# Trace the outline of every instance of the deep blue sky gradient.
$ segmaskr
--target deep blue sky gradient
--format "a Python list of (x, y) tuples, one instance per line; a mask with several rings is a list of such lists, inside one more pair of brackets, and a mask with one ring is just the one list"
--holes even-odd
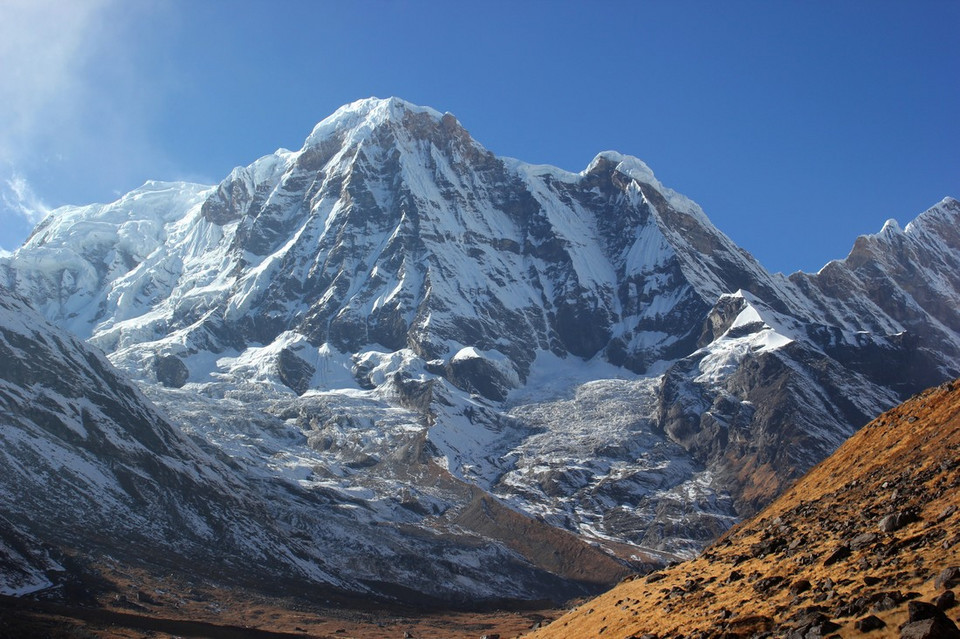
[(345, 103), (367, 96), (396, 96), (454, 114), (479, 142), (495, 153), (579, 171), (601, 150), (614, 149), (645, 160), (664, 184), (699, 202), (713, 222), (773, 271), (818, 270), (827, 260), (844, 257), (858, 234), (877, 232), (888, 217), (905, 223), (945, 196), (960, 196), (960, 1), (815, 1), (431, 2), (423, 1), (367, 2), (179, 0), (170, 3), (116, 2), (101, 10), (98, 36), (77, 74), (101, 107), (75, 109), (70, 124), (90, 128), (87, 145), (42, 137), (33, 149), (20, 149), (12, 163), (46, 205), (107, 201), (151, 178), (218, 182), (230, 171), (280, 147), (298, 148), (314, 124)]

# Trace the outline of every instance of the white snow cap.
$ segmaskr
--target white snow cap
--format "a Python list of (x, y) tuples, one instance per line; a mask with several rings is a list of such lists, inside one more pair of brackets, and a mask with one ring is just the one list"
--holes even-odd
[(368, 131), (387, 121), (402, 119), (404, 112), (425, 113), (439, 121), (444, 115), (432, 108), (419, 106), (396, 97), (392, 97), (384, 99), (373, 97), (355, 101), (341, 107), (332, 114), (317, 124), (305, 142), (306, 147), (320, 142), (327, 138), (334, 132), (340, 130), (360, 129), (364, 131)]
[(886, 221), (883, 226), (880, 232), (882, 234), (886, 234), (897, 233), (901, 232), (901, 228), (899, 224), (896, 219), (891, 218)]
[(919, 215), (905, 227), (904, 231), (909, 234), (918, 232), (923, 228), (931, 224), (937, 225), (945, 223), (949, 225), (954, 225), (960, 210), (960, 203), (954, 197), (945, 197), (942, 200)]
[(599, 153), (580, 175), (585, 175), (592, 170), (603, 160), (616, 164), (616, 170), (640, 183), (650, 185), (660, 192), (673, 208), (687, 214), (712, 227), (713, 226), (699, 205), (685, 196), (663, 185), (655, 176), (653, 172), (645, 162), (633, 156), (623, 154), (616, 151), (609, 150)]
[(588, 173), (596, 168), (599, 163), (604, 160), (616, 164), (616, 170), (628, 176), (641, 182), (651, 184), (659, 189), (663, 188), (661, 183), (656, 179), (653, 172), (645, 162), (633, 156), (625, 155), (616, 151), (608, 150), (599, 153), (590, 163), (584, 173)]

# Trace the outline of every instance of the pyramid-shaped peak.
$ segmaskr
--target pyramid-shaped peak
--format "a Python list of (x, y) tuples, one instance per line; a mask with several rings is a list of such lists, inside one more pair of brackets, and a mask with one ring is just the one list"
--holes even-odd
[(372, 117), (381, 121), (391, 119), (400, 119), (407, 113), (426, 113), (438, 120), (442, 117), (441, 113), (430, 107), (419, 106), (403, 99), (396, 97), (381, 98), (369, 97), (348, 104), (341, 107), (333, 114), (324, 121), (341, 117), (349, 117), (349, 114), (358, 114), (364, 117)]
[(305, 142), (305, 146), (311, 146), (323, 141), (335, 133), (346, 133), (361, 136), (389, 122), (401, 123), (411, 115), (423, 115), (438, 123), (453, 118), (449, 114), (445, 115), (432, 108), (420, 106), (397, 97), (381, 98), (371, 97), (358, 100), (343, 106), (317, 124)]

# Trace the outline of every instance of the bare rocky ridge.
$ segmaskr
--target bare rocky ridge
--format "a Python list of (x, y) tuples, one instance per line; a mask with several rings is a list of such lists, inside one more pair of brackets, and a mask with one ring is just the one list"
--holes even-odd
[(597, 637), (601, 638), (672, 637), (848, 636), (959, 637), (960, 610), (954, 598), (960, 577), (960, 380), (923, 392), (871, 422), (759, 514), (734, 528), (696, 559), (626, 581), (595, 600), (588, 601), (530, 637)]
[[(849, 257), (814, 274), (771, 274), (712, 225), (698, 205), (662, 185), (642, 161), (614, 152), (602, 152), (579, 174), (497, 157), (478, 144), (453, 116), (393, 99), (368, 99), (344, 107), (319, 124), (297, 151), (280, 150), (234, 171), (218, 186), (151, 182), (110, 204), (60, 208), (44, 221), (17, 253), (0, 261), (0, 281), (27, 299), (44, 317), (100, 349), (203, 454), (222, 460), (275, 527), (260, 531), (312, 568), (322, 566), (316, 579), (351, 589), (416, 591), (447, 598), (569, 596), (643, 566), (693, 556), (728, 527), (766, 504), (875, 415), (922, 388), (960, 374), (960, 248), (957, 236), (960, 204), (948, 197), (902, 229), (894, 224), (857, 241)], [(563, 540), (561, 557), (545, 556), (530, 540)], [(580, 580), (589, 562), (603, 566), (594, 582)]]

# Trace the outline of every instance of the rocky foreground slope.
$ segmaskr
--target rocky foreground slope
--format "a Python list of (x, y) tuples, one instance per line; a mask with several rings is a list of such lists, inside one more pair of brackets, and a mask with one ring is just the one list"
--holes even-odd
[(672, 637), (845, 636), (959, 637), (960, 608), (955, 602), (960, 579), (960, 380), (923, 392), (871, 422), (758, 515), (736, 527), (697, 558), (620, 584), (609, 592), (576, 608), (546, 627), (530, 635), (531, 639)]

